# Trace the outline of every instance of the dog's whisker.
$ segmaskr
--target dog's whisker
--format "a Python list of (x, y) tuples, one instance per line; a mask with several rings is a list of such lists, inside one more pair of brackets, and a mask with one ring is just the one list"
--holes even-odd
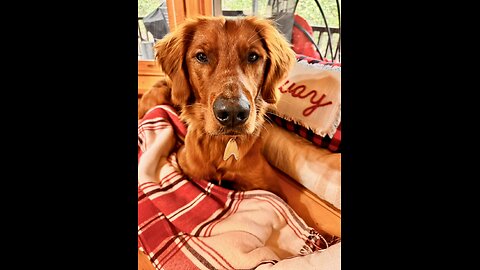
[(269, 114), (265, 114), (264, 116), (265, 122), (269, 123), (273, 123), (273, 121), (270, 116)]
[(260, 37), (252, 41), (248, 44), (249, 46), (256, 42), (263, 39), (261, 38), (263, 37)]
[(247, 40), (247, 41), (250, 45), (252, 43), (249, 43), (250, 40), (258, 35), (257, 33), (253, 33)]

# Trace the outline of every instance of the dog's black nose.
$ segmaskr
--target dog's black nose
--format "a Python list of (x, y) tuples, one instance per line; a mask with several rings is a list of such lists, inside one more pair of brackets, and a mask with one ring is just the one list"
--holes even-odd
[(244, 123), (245, 123), (249, 116), (250, 109), (250, 105), (248, 101), (244, 95), (242, 95), (238, 98), (227, 98), (220, 96), (215, 100), (213, 105), (213, 109), (215, 116), (220, 123), (225, 126), (231, 127), (235, 127)]

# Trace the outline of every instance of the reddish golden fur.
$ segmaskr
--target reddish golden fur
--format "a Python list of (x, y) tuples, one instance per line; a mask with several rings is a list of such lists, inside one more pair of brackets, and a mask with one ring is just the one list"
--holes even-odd
[[(176, 31), (165, 36), (156, 46), (156, 58), (162, 69), (172, 81), (158, 83), (142, 97), (139, 109), (139, 119), (152, 106), (163, 103), (172, 103), (180, 109), (181, 117), (189, 126), (184, 145), (178, 152), (178, 162), (184, 173), (190, 177), (214, 180), (232, 181), (235, 188), (240, 190), (261, 189), (270, 190), (282, 196), (277, 185), (278, 173), (270, 166), (261, 153), (263, 142), (262, 132), (267, 103), (276, 103), (277, 84), (285, 77), (295, 61), (295, 55), (288, 43), (268, 20), (251, 17), (234, 20), (227, 20), (222, 17), (199, 17), (185, 21)], [(225, 129), (216, 119), (213, 112), (213, 103), (218, 96), (236, 97), (241, 93), (247, 97), (251, 107), (248, 120), (235, 131), (235, 135), (227, 135)], [(223, 161), (223, 155), (227, 142), (231, 137), (235, 137), (241, 158), (237, 161), (232, 158)], [(208, 64), (199, 62), (195, 57), (199, 51), (208, 55)], [(255, 52), (260, 57), (254, 64), (247, 61), (248, 53)]]

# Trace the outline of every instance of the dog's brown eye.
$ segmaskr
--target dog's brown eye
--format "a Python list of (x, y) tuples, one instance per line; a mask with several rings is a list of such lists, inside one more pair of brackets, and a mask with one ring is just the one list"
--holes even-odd
[(197, 53), (196, 56), (195, 56), (198, 61), (202, 63), (207, 63), (208, 61), (208, 60), (207, 56), (203, 53)]
[(259, 58), (258, 54), (254, 53), (250, 53), (248, 56), (248, 61), (249, 63), (253, 63), (257, 61)]

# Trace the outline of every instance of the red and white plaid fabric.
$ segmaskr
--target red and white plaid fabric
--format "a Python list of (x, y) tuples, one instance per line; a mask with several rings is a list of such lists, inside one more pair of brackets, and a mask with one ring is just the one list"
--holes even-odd
[(291, 132), (295, 133), (311, 142), (315, 145), (329, 150), (335, 153), (341, 153), (341, 121), (338, 126), (332, 138), (326, 136), (322, 137), (311, 130), (291, 120), (288, 120), (276, 115), (272, 114), (268, 114), (270, 119), (279, 126)]
[(176, 158), (176, 151), (181, 144), (186, 133), (186, 128), (179, 119), (174, 109), (167, 105), (160, 105), (149, 111), (139, 123), (138, 132), (138, 248), (146, 254), (157, 269), (292, 269), (292, 266), (308, 269), (340, 269), (340, 242), (329, 247), (327, 241), (314, 230), (306, 225), (302, 219), (282, 200), (271, 192), (261, 190), (242, 192), (229, 190), (204, 180), (189, 180), (179, 170)]

